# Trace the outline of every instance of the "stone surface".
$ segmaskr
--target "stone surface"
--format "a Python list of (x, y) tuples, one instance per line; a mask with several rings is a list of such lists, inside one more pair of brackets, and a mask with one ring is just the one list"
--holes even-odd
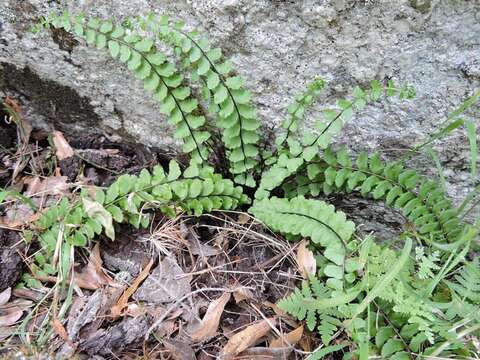
[[(374, 78), (381, 80), (392, 78), (397, 82), (405, 82), (416, 86), (418, 97), (412, 102), (388, 101), (374, 107), (369, 107), (350, 122), (338, 140), (356, 151), (379, 148), (391, 159), (436, 129), (450, 111), (480, 86), (480, 3), (476, 1), (444, 0), (300, 0), (296, 1), (266, 0), (132, 0), (106, 1), (79, 0), (66, 2), (70, 10), (118, 18), (145, 13), (152, 10), (181, 17), (187, 24), (207, 33), (214, 44), (221, 46), (232, 60), (252, 91), (262, 121), (268, 128), (280, 122), (290, 101), (314, 76), (319, 75), (330, 82), (323, 103), (331, 104), (336, 97), (347, 95), (355, 85), (365, 85)], [(35, 36), (27, 32), (32, 21), (52, 8), (60, 8), (59, 1), (37, 0), (4, 0), (0, 5), (0, 88), (20, 95), (32, 106), (28, 114), (33, 122), (67, 131), (101, 131), (110, 136), (158, 147), (176, 147), (169, 128), (154, 102), (143, 94), (142, 86), (119, 65), (101, 53), (58, 33)], [(465, 195), (470, 181), (468, 174), (468, 143), (462, 131), (437, 145), (445, 172), (448, 192), (458, 200)], [(415, 163), (429, 173), (433, 167), (431, 160), (425, 157)], [(466, 114), (478, 120), (480, 111), (477, 105)], [(313, 122), (315, 113), (306, 124), (307, 129)]]

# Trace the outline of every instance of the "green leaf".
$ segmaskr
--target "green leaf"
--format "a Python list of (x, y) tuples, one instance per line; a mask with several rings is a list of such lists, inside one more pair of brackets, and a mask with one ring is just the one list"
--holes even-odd
[(208, 89), (212, 90), (216, 88), (219, 84), (220, 83), (220, 79), (217, 73), (210, 71), (207, 76), (207, 85)]
[(220, 85), (215, 89), (214, 100), (216, 104), (220, 104), (221, 103), (227, 99), (228, 93), (227, 88), (222, 85)]
[(216, 68), (219, 73), (223, 75), (226, 75), (230, 73), (233, 69), (232, 63), (228, 60), (224, 62), (224, 63), (216, 65)]
[(112, 205), (107, 208), (107, 211), (109, 211), (115, 221), (119, 223), (123, 222), (123, 218), (124, 219), (122, 210), (118, 207), (114, 205)]
[(377, 100), (381, 97), (383, 93), (383, 89), (381, 83), (377, 80), (373, 80), (370, 84), (371, 89), (370, 91), (370, 95), (373, 101)]
[(133, 71), (139, 68), (142, 64), (142, 58), (140, 53), (134, 51), (134, 52), (131, 53), (131, 56), (129, 60), (128, 61), (128, 66), (129, 70)]
[(160, 78), (156, 73), (152, 72), (149, 77), (146, 78), (144, 82), (144, 86), (145, 90), (152, 91), (152, 92), (156, 90), (159, 86), (161, 81)]
[(167, 180), (170, 181), (176, 180), (180, 177), (181, 173), (180, 167), (179, 167), (178, 163), (172, 160), (169, 163), (169, 168)]
[(342, 245), (340, 244), (334, 245), (336, 244), (331, 244), (333, 245), (328, 246), (323, 254), (325, 257), (333, 262), (337, 265), (341, 265), (344, 263), (345, 257), (345, 251)]
[(99, 31), (105, 34), (106, 34), (112, 31), (113, 30), (113, 26), (112, 22), (103, 22), (101, 26), (100, 27)]
[(476, 126), (475, 122), (471, 121), (466, 121), (465, 124), (468, 138), (470, 146), (470, 152), (471, 174), (472, 182), (477, 178), (477, 167), (478, 151), (476, 131)]
[(117, 58), (117, 57), (120, 53), (120, 46), (118, 42), (110, 40), (108, 43), (108, 47), (111, 55), (113, 58)]
[(125, 32), (125, 30), (124, 28), (120, 26), (116, 26), (114, 31), (110, 34), (111, 37), (117, 39), (123, 36)]
[(111, 214), (100, 204), (98, 202), (92, 201), (86, 198), (82, 198), (83, 206), (85, 211), (89, 217), (101, 223), (105, 230), (105, 233), (110, 239), (115, 240), (115, 234), (113, 226), (113, 219)]
[(192, 198), (197, 198), (202, 192), (202, 181), (201, 181), (198, 179), (193, 179), (190, 185), (189, 194), (189, 196)]
[(152, 64), (158, 66), (164, 64), (166, 60), (166, 56), (161, 53), (157, 52), (155, 53), (146, 55), (147, 60)]
[(380, 348), (384, 345), (386, 341), (394, 337), (395, 333), (395, 332), (392, 327), (388, 326), (389, 327), (381, 327), (377, 332), (375, 338), (375, 345), (379, 348)]
[(403, 344), (401, 340), (399, 339), (390, 339), (386, 341), (386, 342), (383, 346), (381, 352), (382, 357), (384, 358), (388, 358), (395, 353), (399, 351), (403, 350)]
[(190, 52), (189, 58), (192, 63), (194, 63), (198, 61), (202, 56), (202, 51), (197, 47), (193, 47)]
[(131, 50), (128, 46), (122, 45), (120, 48), (120, 56), (119, 60), (123, 63), (125, 63), (130, 59), (131, 55)]
[(79, 231), (75, 231), (75, 232), (71, 240), (72, 245), (80, 247), (82, 247), (86, 246), (88, 241), (85, 235)]
[(210, 60), (211, 61), (215, 63), (216, 62), (221, 59), (222, 55), (222, 50), (219, 48), (216, 48), (212, 49), (207, 52), (207, 56)]
[(340, 266), (332, 265), (328, 265), (324, 268), (324, 272), (326, 276), (331, 277), (337, 279), (342, 279), (343, 277), (343, 268)]
[(95, 43), (96, 37), (96, 33), (95, 31), (91, 29), (87, 29), (85, 32), (85, 37), (87, 44), (92, 45)]
[(143, 39), (136, 43), (135, 44), (134, 46), (135, 50), (145, 53), (149, 53), (152, 48), (154, 43), (152, 39), (148, 38), (143, 38)]
[(243, 85), (243, 81), (241, 77), (237, 76), (235, 76), (226, 79), (226, 84), (228, 88), (236, 90), (240, 89)]
[(197, 66), (197, 74), (201, 76), (205, 75), (210, 69), (210, 63), (206, 57), (202, 57), (198, 63)]

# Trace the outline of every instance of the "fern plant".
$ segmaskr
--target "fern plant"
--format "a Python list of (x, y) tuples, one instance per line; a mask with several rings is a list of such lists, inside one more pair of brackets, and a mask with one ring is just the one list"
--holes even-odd
[[(391, 163), (384, 162), (379, 154), (360, 153), (355, 159), (345, 149), (335, 150), (330, 143), (357, 111), (394, 95), (408, 101), (415, 96), (413, 88), (374, 80), (366, 90), (355, 86), (351, 97), (337, 101), (334, 107), (323, 110), (314, 130), (302, 136), (299, 131), (307, 109), (316, 103), (326, 83), (317, 78), (287, 108), (287, 117), (282, 123), (275, 144), (262, 150), (258, 148), (260, 123), (249, 92), (229, 61), (198, 32), (187, 30), (183, 23), (152, 14), (118, 23), (64, 13), (50, 15), (42, 21), (42, 27), (62, 28), (126, 65), (159, 103), (159, 111), (167, 117), (191, 162), (183, 172), (177, 162), (171, 162), (167, 174), (158, 166), (151, 172), (144, 170), (138, 175), (123, 175), (107, 189), (97, 189), (94, 193), (83, 190), (76, 202), (63, 200), (44, 214), (37, 224), (42, 251), (37, 254), (37, 272), (55, 273), (58, 269), (49, 260), (58, 248), (58, 238), (70, 246), (84, 246), (102, 232), (114, 240), (116, 223), (128, 222), (134, 226), (148, 226), (150, 210), (154, 208), (171, 217), (181, 210), (197, 215), (216, 210), (229, 210), (252, 204), (248, 211), (267, 226), (294, 241), (300, 238), (312, 239), (311, 246), (317, 255), (318, 271), (278, 305), (287, 312), (306, 322), (309, 329), (318, 331), (323, 344), (310, 358), (315, 359), (336, 351), (343, 351), (345, 360), (378, 356), (388, 359), (412, 359), (418, 356), (446, 356), (467, 354), (473, 346), (462, 337), (478, 330), (478, 258), (472, 262), (466, 259), (469, 247), (479, 230), (479, 224), (472, 226), (463, 222), (459, 212), (437, 184), (405, 166), (403, 160)], [(397, 238), (377, 244), (371, 236), (363, 238), (346, 215), (316, 197), (336, 192), (357, 194), (399, 209), (412, 226)], [(229, 172), (222, 175), (216, 173), (219, 161), (228, 161)], [(226, 154), (226, 158), (215, 159), (217, 149)], [(459, 116), (469, 106), (462, 106), (453, 116)], [(161, 43), (172, 51), (162, 52), (157, 45)], [(247, 196), (252, 187), (255, 191), (254, 199)], [(412, 252), (414, 240), (417, 244), (416, 257)], [(340, 337), (345, 342), (332, 344)]]

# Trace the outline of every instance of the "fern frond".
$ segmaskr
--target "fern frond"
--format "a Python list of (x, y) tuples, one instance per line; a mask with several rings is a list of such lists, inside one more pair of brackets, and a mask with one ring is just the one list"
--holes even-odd
[(290, 142), (287, 150), (282, 151), (277, 161), (271, 160), (271, 166), (269, 170), (262, 175), (262, 179), (255, 194), (256, 199), (263, 199), (269, 196), (270, 192), (282, 184), (287, 178), (295, 173), (299, 167), (315, 158), (321, 150), (328, 148), (334, 136), (338, 135), (341, 131), (345, 123), (353, 117), (354, 110), (360, 110), (364, 108), (368, 102), (378, 101), (384, 94), (386, 97), (398, 94), (400, 98), (410, 98), (414, 96), (414, 90), (408, 86), (398, 89), (389, 81), (387, 86), (383, 87), (379, 81), (372, 81), (371, 88), (365, 91), (358, 87), (354, 88), (352, 100), (341, 99), (337, 103), (337, 109), (327, 109), (323, 111), (324, 117), (316, 122), (315, 126), (317, 133), (307, 133), (303, 138), (301, 142), (295, 141)]
[[(322, 270), (327, 279), (326, 284), (333, 289), (341, 290), (345, 289), (345, 281), (354, 282), (355, 278), (354, 272), (356, 268), (346, 261), (347, 245), (355, 229), (353, 222), (347, 220), (345, 214), (341, 212), (336, 212), (334, 207), (319, 200), (310, 200), (300, 197), (289, 199), (274, 198), (256, 201), (249, 210), (255, 217), (274, 230), (290, 235), (307, 237), (311, 238), (316, 247), (321, 250), (328, 262)], [(347, 278), (344, 272), (349, 273)]]
[(340, 326), (340, 319), (344, 317), (336, 308), (349, 303), (355, 299), (360, 292), (361, 287), (357, 286), (350, 289), (345, 292), (333, 291), (321, 283), (318, 278), (313, 277), (308, 280), (302, 282), (301, 288), (297, 288), (294, 292), (287, 297), (281, 300), (278, 305), (281, 309), (301, 320), (306, 320), (307, 327), (312, 331), (318, 324), (325, 337), (331, 336), (332, 326)]
[[(281, 127), (286, 130), (285, 134), (278, 136), (276, 141), (278, 149), (282, 149), (285, 144), (290, 141), (290, 136), (298, 130), (298, 126), (300, 122), (305, 116), (305, 112), (313, 103), (325, 86), (325, 81), (320, 78), (316, 78), (312, 83), (307, 86), (307, 90), (303, 93), (295, 98), (295, 101), (287, 109), (289, 116), (282, 122)], [(295, 145), (290, 143), (289, 145), (291, 148)]]
[(145, 89), (153, 93), (153, 98), (160, 103), (160, 112), (168, 116), (169, 123), (176, 127), (174, 138), (184, 140), (183, 151), (191, 155), (192, 163), (197, 164), (205, 163), (209, 154), (207, 143), (210, 137), (210, 133), (204, 130), (205, 117), (199, 113), (198, 102), (191, 94), (190, 88), (184, 85), (184, 77), (177, 70), (174, 64), (168, 62), (165, 55), (156, 49), (153, 39), (142, 36), (110, 21), (105, 21), (92, 18), (88, 20), (82, 15), (74, 17), (67, 12), (62, 15), (52, 15), (48, 22), (57, 28), (62, 28), (67, 31), (86, 41), (88, 45), (94, 46), (98, 49), (107, 50), (112, 57), (127, 65), (129, 70), (133, 72), (135, 76), (143, 81)]
[(417, 273), (418, 278), (424, 280), (424, 279), (433, 278), (435, 277), (434, 271), (439, 270), (441, 267), (437, 264), (440, 260), (440, 251), (435, 251), (430, 254), (425, 254), (423, 247), (416, 247), (416, 253), (415, 257), (418, 264), (418, 275)]
[(295, 178), (290, 186), (285, 188), (290, 195), (309, 194), (315, 195), (321, 192), (329, 194), (335, 191), (357, 191), (363, 196), (371, 196), (376, 200), (384, 200), (386, 204), (402, 210), (405, 217), (415, 224), (419, 234), (429, 236), (434, 240), (454, 242), (462, 232), (461, 223), (451, 202), (444, 194), (434, 181), (429, 180), (419, 174), (414, 170), (404, 168), (401, 164), (395, 163), (387, 164), (383, 162), (378, 154), (371, 156), (363, 152), (353, 161), (346, 151), (342, 150), (335, 153), (331, 148), (326, 148), (323, 154), (322, 160), (315, 163), (308, 164), (306, 170), (306, 176)]
[(302, 141), (302, 151), (301, 156), (307, 161), (313, 159), (320, 149), (325, 149), (331, 142), (332, 138), (340, 132), (346, 122), (352, 118), (355, 110), (361, 110), (369, 103), (377, 101), (383, 96), (388, 97), (397, 95), (401, 98), (412, 99), (415, 95), (414, 89), (407, 86), (400, 88), (395, 87), (392, 81), (389, 81), (385, 87), (378, 81), (376, 80), (371, 82), (369, 89), (363, 90), (357, 86), (353, 91), (353, 97), (351, 100), (343, 99), (337, 101), (337, 108), (323, 110), (323, 118), (317, 121), (315, 127), (319, 134), (306, 134)]
[[(146, 170), (142, 170), (139, 176), (123, 175), (106, 190), (105, 201), (109, 205), (118, 203), (124, 208), (128, 208), (129, 204), (139, 204), (133, 207), (133, 213), (138, 213), (141, 204), (146, 202), (151, 205), (159, 206), (162, 211), (172, 214), (171, 205), (187, 212), (197, 215), (214, 210), (228, 210), (237, 208), (241, 204), (249, 202), (248, 196), (244, 195), (240, 186), (235, 186), (231, 180), (223, 179), (221, 175), (215, 173), (209, 168), (201, 168), (197, 174), (191, 174), (187, 177), (183, 175), (177, 162), (171, 161), (169, 165), (169, 172), (165, 173), (159, 165), (155, 167), (152, 174)], [(128, 199), (124, 196), (128, 194)]]
[(333, 336), (337, 330), (341, 327), (342, 323), (340, 319), (342, 319), (341, 313), (335, 310), (334, 314), (329, 314), (326, 312), (321, 313), (319, 316), (319, 323), (317, 329), (319, 333), (324, 344), (328, 345), (332, 339)]
[(340, 212), (336, 212), (334, 206), (319, 200), (311, 200), (300, 197), (289, 199), (285, 199), (273, 197), (273, 198), (256, 201), (249, 211), (258, 219), (274, 230), (293, 235), (301, 235), (305, 237), (310, 237), (314, 243), (326, 247), (336, 244), (341, 245), (349, 241), (355, 229), (355, 225), (351, 221), (347, 221), (344, 213)]
[(444, 280), (453, 292), (454, 291), (459, 297), (469, 301), (474, 304), (480, 304), (480, 257), (476, 257), (473, 261), (467, 262), (465, 264), (459, 271), (457, 275), (454, 276), (455, 281)]
[(138, 176), (130, 175), (122, 175), (105, 191), (98, 189), (94, 198), (85, 192), (81, 195), (95, 211), (94, 215), (86, 209), (86, 205), (81, 203), (77, 204), (70, 209), (68, 202), (62, 201), (60, 205), (49, 208), (39, 220), (37, 226), (44, 231), (41, 236), (43, 244), (53, 252), (60, 229), (58, 223), (63, 220), (65, 237), (71, 239), (73, 245), (82, 246), (104, 231), (110, 238), (114, 238), (113, 222), (120, 223), (126, 221), (136, 227), (147, 227), (150, 222), (150, 218), (146, 210), (153, 207), (158, 208), (166, 215), (173, 216), (180, 210), (197, 215), (215, 210), (227, 210), (236, 209), (239, 205), (250, 202), (248, 197), (242, 193), (242, 187), (236, 186), (230, 179), (224, 179), (207, 168), (202, 169), (192, 177), (183, 177), (178, 163), (170, 161), (168, 174), (159, 166), (155, 167), (152, 173), (144, 169)]
[(140, 18), (140, 24), (145, 28), (153, 32), (162, 40), (173, 46), (177, 55), (181, 58), (183, 67), (192, 71), (192, 80), (201, 80), (203, 84), (202, 89), (203, 96), (209, 103), (209, 110), (218, 116), (217, 124), (222, 130), (222, 139), (228, 151), (227, 156), (231, 166), (230, 170), (235, 176), (235, 182), (251, 187), (255, 186), (252, 171), (257, 164), (258, 149), (257, 145), (259, 138), (257, 130), (261, 127), (255, 110), (251, 103), (251, 93), (244, 88), (244, 80), (235, 73), (231, 61), (224, 59), (221, 49), (211, 47), (207, 38), (203, 37), (196, 31), (186, 31), (181, 22), (172, 23), (166, 16), (159, 17), (153, 16)]

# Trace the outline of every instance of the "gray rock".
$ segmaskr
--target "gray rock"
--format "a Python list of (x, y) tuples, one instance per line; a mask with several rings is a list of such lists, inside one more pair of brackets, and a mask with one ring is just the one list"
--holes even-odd
[[(347, 125), (337, 142), (348, 145), (353, 151), (380, 149), (387, 158), (393, 158), (434, 131), (450, 111), (480, 85), (479, 69), (480, 7), (479, 1), (433, 0), (305, 0), (299, 1), (249, 0), (198, 0), (168, 1), (141, 0), (97, 1), (66, 1), (68, 9), (107, 17), (135, 16), (152, 10), (184, 18), (187, 24), (207, 33), (214, 44), (221, 46), (230, 57), (254, 94), (261, 121), (270, 128), (280, 122), (290, 101), (317, 74), (331, 83), (322, 103), (331, 105), (336, 98), (349, 94), (355, 85), (366, 85), (373, 77), (382, 80), (391, 78), (400, 83), (410, 83), (416, 87), (418, 96), (414, 101), (405, 102), (390, 100), (366, 109)], [(37, 37), (26, 31), (39, 15), (59, 6), (57, 2), (45, 0), (4, 0), (0, 6), (0, 87), (9, 93), (20, 94), (24, 101), (32, 105), (28, 115), (32, 122), (58, 128), (68, 132), (100, 131), (113, 138), (139, 142), (156, 147), (178, 149), (163, 116), (158, 113), (158, 106), (143, 93), (142, 86), (119, 65), (102, 54), (60, 34), (47, 34)], [(467, 192), (470, 182), (468, 175), (468, 142), (460, 130), (436, 146), (442, 166), (451, 171), (447, 178), (447, 190), (458, 202)], [(423, 157), (412, 163), (430, 174), (434, 173), (431, 159)], [(468, 111), (467, 116), (478, 119), (479, 105)], [(304, 132), (311, 127), (316, 115), (314, 111), (306, 122)]]

